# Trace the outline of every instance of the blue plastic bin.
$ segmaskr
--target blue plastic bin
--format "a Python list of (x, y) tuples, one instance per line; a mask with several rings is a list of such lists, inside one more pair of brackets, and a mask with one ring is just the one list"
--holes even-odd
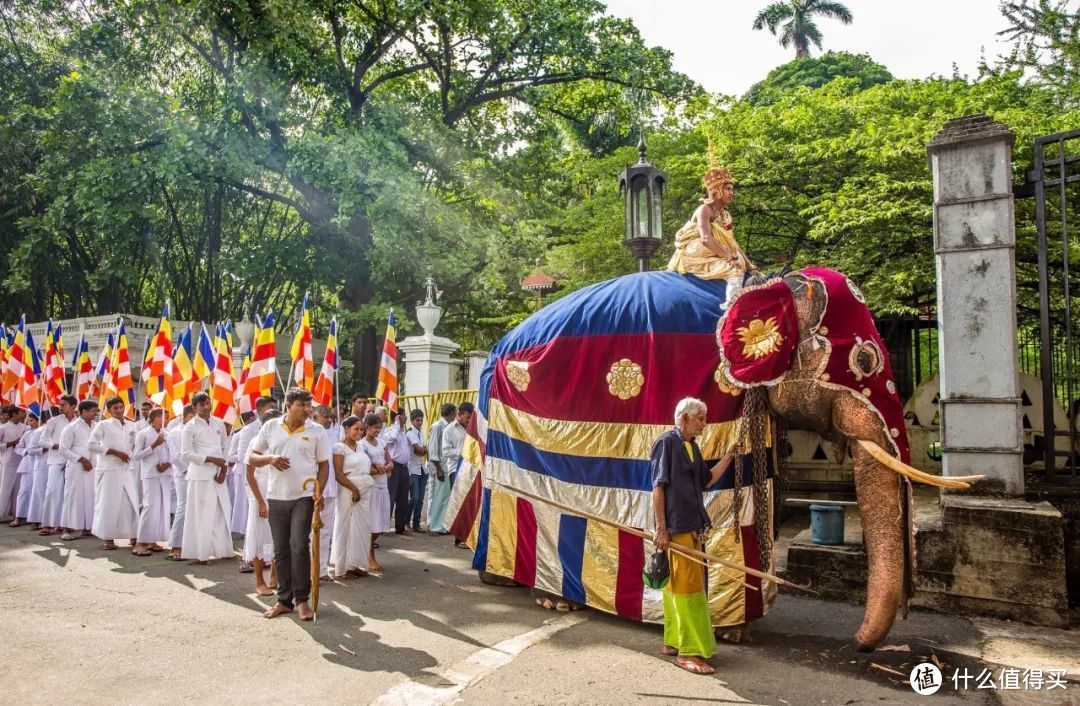
[(811, 504), (810, 508), (811, 520), (811, 536), (813, 544), (824, 545), (839, 545), (844, 543), (844, 507), (840, 505), (826, 504)]

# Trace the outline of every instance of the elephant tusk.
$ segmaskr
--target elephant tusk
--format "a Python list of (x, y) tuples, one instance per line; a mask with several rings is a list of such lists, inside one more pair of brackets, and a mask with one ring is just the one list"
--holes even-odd
[(976, 475), (952, 477), (943, 477), (932, 475), (909, 466), (888, 453), (876, 443), (856, 438), (857, 443), (861, 445), (874, 459), (891, 470), (912, 480), (937, 487), (952, 489), (970, 489), (970, 484), (984, 479), (985, 475)]

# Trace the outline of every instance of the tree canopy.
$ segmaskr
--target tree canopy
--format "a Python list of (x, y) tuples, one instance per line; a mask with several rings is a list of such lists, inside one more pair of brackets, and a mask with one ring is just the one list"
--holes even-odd
[(783, 96), (801, 87), (819, 88), (840, 77), (858, 79), (852, 86), (857, 90), (864, 90), (878, 84), (893, 80), (893, 76), (886, 67), (872, 60), (868, 55), (843, 52), (827, 52), (819, 57), (796, 59), (773, 69), (762, 81), (753, 85), (743, 97), (754, 105), (765, 105), (774, 103)]
[[(444, 294), (442, 332), (469, 349), (486, 348), (532, 311), (532, 299), (517, 286), (538, 257), (564, 293), (635, 269), (621, 241), (623, 212), (615, 178), (637, 156), (633, 146), (644, 132), (650, 160), (670, 173), (664, 204), (664, 244), (652, 260), (659, 267), (670, 256), (672, 235), (699, 202), (708, 139), (735, 176), (734, 229), (741, 244), (762, 268), (815, 263), (836, 267), (856, 278), (877, 313), (906, 314), (933, 299), (932, 194), (925, 144), (952, 117), (983, 111), (1016, 130), (1016, 181), (1029, 169), (1032, 137), (1079, 126), (1076, 18), (1046, 0), (1009, 3), (1018, 52), (983, 67), (978, 76), (899, 81), (866, 56), (834, 53), (781, 65), (742, 98), (709, 95), (672, 68), (668, 51), (646, 46), (631, 22), (608, 17), (597, 0), (443, 2), (428, 0), (306, 0), (292, 3), (139, 0), (125, 3), (20, 0), (0, 6), (0, 160), (0, 273), (4, 288), (0, 319), (62, 317), (123, 311), (152, 315), (171, 297), (176, 317), (215, 321), (275, 309), (284, 330), (305, 291), (311, 291), (317, 332), (337, 313), (357, 386), (372, 380), (387, 310), (395, 305), (400, 332), (411, 333), (409, 317), (430, 264)], [(1029, 204), (1017, 203), (1022, 307), (1033, 306), (1034, 238)]]

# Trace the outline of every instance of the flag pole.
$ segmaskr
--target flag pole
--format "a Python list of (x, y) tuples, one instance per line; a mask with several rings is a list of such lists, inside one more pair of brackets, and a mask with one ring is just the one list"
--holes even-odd
[[(335, 402), (335, 409), (338, 418), (337, 420), (339, 428), (339, 437), (342, 431), (341, 424), (343, 422), (342, 415), (342, 411), (340, 403), (340, 387), (339, 382), (340, 356), (340, 348), (335, 353), (335, 368), (333, 372), (334, 378), (332, 382)], [(338, 325), (335, 332), (335, 336), (340, 338), (340, 325)], [(332, 320), (336, 322), (336, 315)]]

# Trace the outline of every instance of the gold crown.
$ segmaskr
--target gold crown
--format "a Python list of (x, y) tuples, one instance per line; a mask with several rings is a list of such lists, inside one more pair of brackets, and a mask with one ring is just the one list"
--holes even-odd
[(709, 191), (719, 188), (726, 184), (734, 184), (733, 179), (729, 170), (720, 166), (715, 153), (710, 137), (708, 140), (708, 154), (709, 168), (704, 175), (703, 180), (705, 188)]

